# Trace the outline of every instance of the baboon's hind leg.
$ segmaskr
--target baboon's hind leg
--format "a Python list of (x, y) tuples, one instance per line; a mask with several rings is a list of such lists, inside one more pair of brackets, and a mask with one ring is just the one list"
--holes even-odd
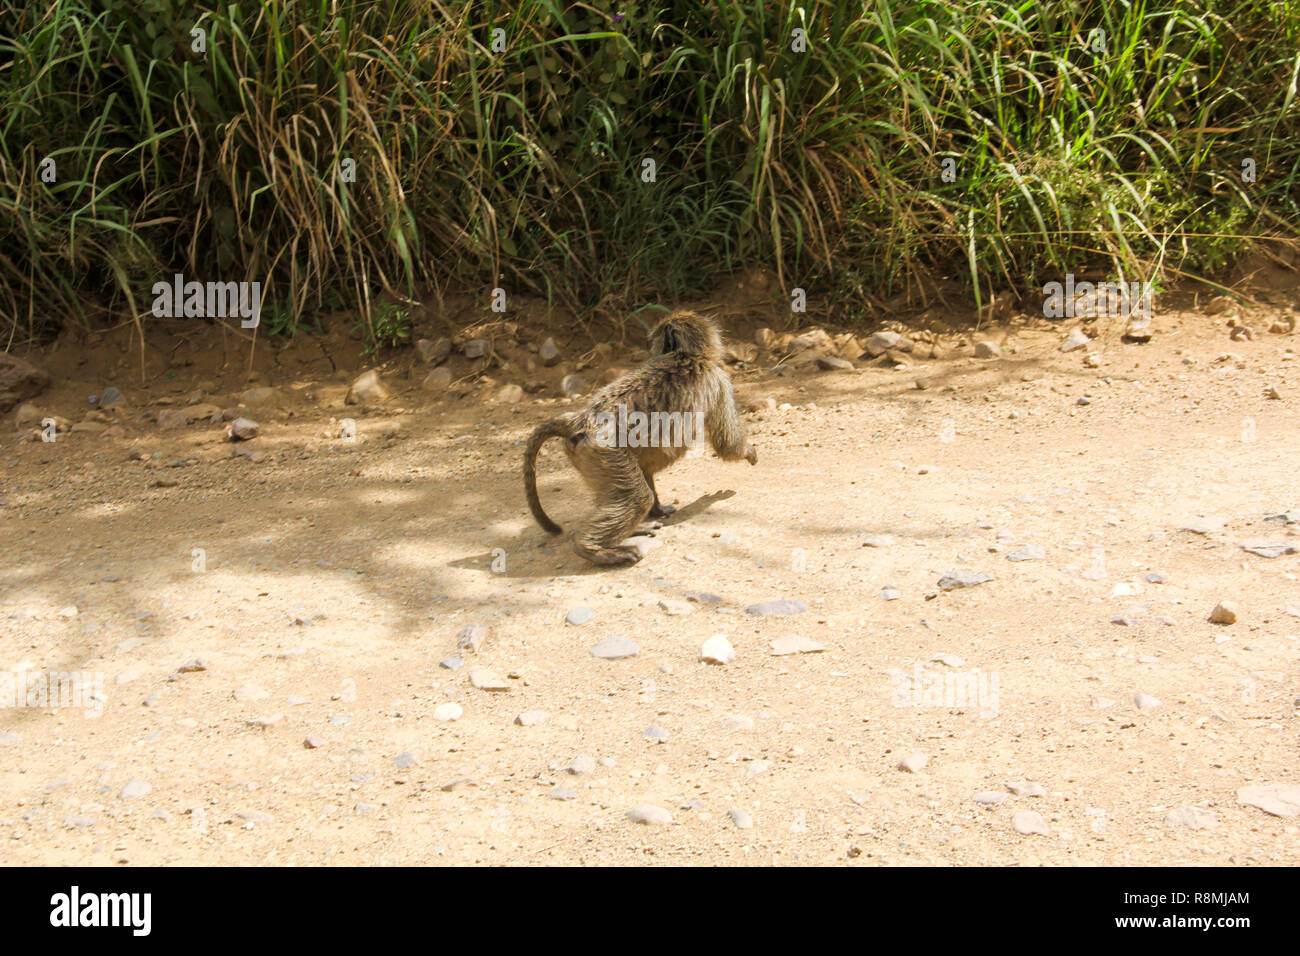
[(653, 504), (654, 496), (633, 456), (627, 449), (617, 448), (604, 449), (588, 446), (589, 452), (577, 466), (596, 494), (597, 511), (573, 537), (573, 547), (576, 553), (596, 564), (605, 565), (631, 564), (640, 560), (642, 553), (637, 547), (622, 543), (636, 531)]

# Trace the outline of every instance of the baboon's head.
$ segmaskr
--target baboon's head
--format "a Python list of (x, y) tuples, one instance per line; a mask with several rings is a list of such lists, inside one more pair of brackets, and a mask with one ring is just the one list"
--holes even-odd
[(687, 355), (697, 355), (716, 362), (721, 362), (723, 358), (723, 346), (720, 331), (713, 321), (692, 312), (680, 311), (667, 316), (652, 332), (650, 342), (650, 354), (654, 356), (675, 352)]

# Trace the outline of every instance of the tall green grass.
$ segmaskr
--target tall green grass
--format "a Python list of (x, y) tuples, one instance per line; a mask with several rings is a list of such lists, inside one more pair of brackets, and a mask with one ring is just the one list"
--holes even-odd
[[(831, 2), (743, 3), (738, 0), (469, 3), (446, 0), (184, 3), (161, 0), (49, 0), (29, 6), (0, 2), (0, 330), (7, 340), (44, 338), (94, 303), (147, 329), (152, 284), (177, 272), (202, 280), (258, 279), (287, 332), (338, 306), (369, 311), (378, 297), (505, 286), (585, 308), (621, 309), (641, 299), (680, 296), (744, 265), (762, 262), (848, 316), (873, 297), (909, 290), (929, 276), (959, 276), (979, 298), (995, 287), (1028, 292), (1047, 276), (1101, 259), (1122, 279), (1212, 273), (1261, 235), (1295, 236), (1300, 218), (1300, 0), (1237, 2)], [(192, 50), (192, 28), (206, 30), (206, 53)], [(344, 182), (340, 161), (355, 160), (356, 182)], [(795, 30), (806, 30), (807, 52), (791, 50)], [(1257, 182), (1241, 180), (1245, 159), (1256, 162)], [(658, 164), (654, 183), (641, 178), (645, 158)], [(492, 29), (504, 30), (505, 52), (492, 51)], [(52, 158), (57, 181), (41, 181)]]

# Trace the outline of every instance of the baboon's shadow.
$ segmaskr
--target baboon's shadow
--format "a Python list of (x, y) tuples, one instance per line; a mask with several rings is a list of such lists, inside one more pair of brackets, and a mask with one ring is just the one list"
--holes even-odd
[(736, 495), (737, 491), (728, 489), (701, 496), (689, 504), (677, 509), (674, 513), (661, 520), (665, 526), (671, 526), (697, 517), (706, 511), (715, 503), (728, 499)]

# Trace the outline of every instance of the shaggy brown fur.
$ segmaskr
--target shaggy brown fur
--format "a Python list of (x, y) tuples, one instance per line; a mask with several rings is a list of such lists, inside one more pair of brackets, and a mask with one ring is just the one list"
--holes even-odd
[(543, 510), (536, 488), (536, 457), (542, 445), (551, 438), (563, 438), (565, 453), (593, 493), (597, 511), (573, 536), (572, 545), (577, 554), (597, 564), (632, 564), (642, 553), (624, 540), (635, 534), (652, 534), (658, 523), (642, 525), (645, 517), (661, 518), (674, 510), (659, 503), (653, 476), (681, 457), (689, 449), (680, 429), (655, 446), (629, 442), (627, 448), (610, 442), (610, 418), (633, 413), (675, 413), (695, 421), (700, 411), (709, 443), (723, 460), (746, 460), (756, 465), (757, 453), (747, 441), (737, 413), (731, 380), (723, 366), (724, 351), (720, 333), (714, 322), (690, 312), (677, 312), (664, 319), (651, 334), (650, 357), (642, 367), (624, 376), (597, 392), (584, 410), (551, 418), (530, 435), (524, 455), (524, 485), (529, 506), (538, 523), (552, 534), (563, 531)]

